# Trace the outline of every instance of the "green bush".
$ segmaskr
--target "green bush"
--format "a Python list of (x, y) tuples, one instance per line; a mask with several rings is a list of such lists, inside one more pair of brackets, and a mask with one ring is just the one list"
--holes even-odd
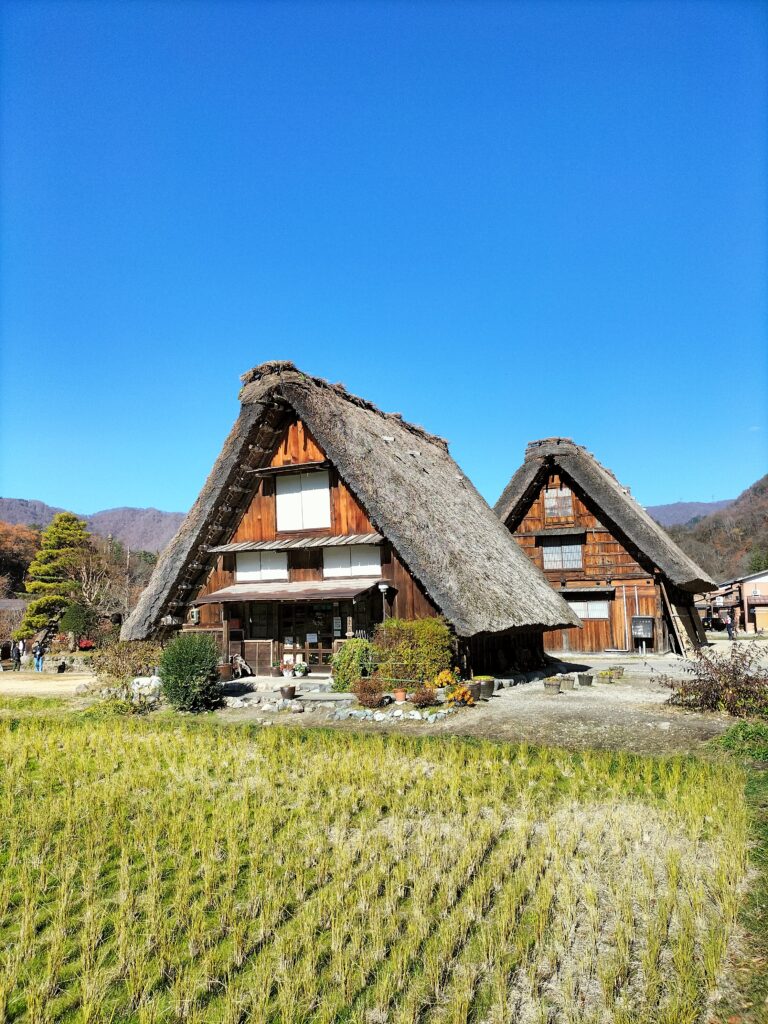
[(354, 638), (346, 641), (332, 659), (333, 682), (332, 689), (336, 691), (349, 691), (357, 680), (369, 676), (373, 673), (374, 665), (373, 645), (365, 639)]
[(443, 618), (428, 618), (411, 621), (393, 618), (386, 620), (377, 627), (374, 639), (374, 652), (377, 668), (383, 680), (390, 682), (423, 683), (432, 680), (442, 671), (450, 668), (454, 650), (454, 638), (448, 625)]
[(79, 603), (72, 603), (66, 609), (58, 625), (58, 629), (63, 633), (73, 633), (77, 640), (83, 637), (89, 637), (96, 627), (97, 617), (92, 609)]
[(215, 640), (208, 634), (202, 633), (182, 632), (164, 648), (160, 661), (160, 675), (164, 695), (171, 705), (178, 710), (198, 712), (212, 709), (220, 704), (222, 691), (218, 673), (218, 652)]
[(742, 721), (733, 726), (717, 741), (719, 745), (735, 754), (759, 760), (768, 761), (768, 725), (760, 722), (752, 722)]

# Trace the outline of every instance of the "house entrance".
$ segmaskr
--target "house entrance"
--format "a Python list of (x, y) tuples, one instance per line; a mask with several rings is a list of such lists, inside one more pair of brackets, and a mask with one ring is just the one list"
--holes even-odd
[(278, 639), (280, 646), (280, 661), (290, 664), (303, 661), (312, 669), (330, 668), (334, 640), (344, 639), (346, 633), (348, 618), (352, 616), (352, 601), (334, 602), (286, 602), (279, 605), (279, 624)]

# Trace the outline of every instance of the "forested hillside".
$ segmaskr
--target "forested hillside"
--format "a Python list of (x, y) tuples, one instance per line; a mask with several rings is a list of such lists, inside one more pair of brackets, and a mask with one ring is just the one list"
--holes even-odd
[(719, 581), (732, 578), (747, 572), (768, 568), (768, 474), (746, 490), (727, 508), (684, 525), (668, 527), (668, 531), (681, 548)]

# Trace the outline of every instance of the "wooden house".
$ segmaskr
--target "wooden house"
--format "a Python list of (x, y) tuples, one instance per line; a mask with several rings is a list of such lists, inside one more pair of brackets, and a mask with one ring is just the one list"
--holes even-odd
[(684, 553), (621, 484), (589, 451), (569, 439), (550, 438), (529, 443), (523, 464), (513, 476), (494, 509), (522, 549), (582, 620), (582, 630), (568, 629), (547, 633), (544, 646), (550, 651), (639, 650), (690, 654), (705, 640), (702, 625), (694, 606), (696, 593), (710, 589), (707, 574)]
[(144, 593), (121, 633), (126, 640), (162, 635), (179, 628), (205, 630), (216, 636), (222, 656), (241, 653), (259, 675), (275, 664), (305, 662), (313, 672), (328, 671), (333, 652), (349, 637), (366, 636), (386, 617), (416, 618), (443, 615), (455, 631), (466, 666), (490, 672), (530, 667), (542, 660), (544, 630), (578, 624), (576, 617), (524, 555), (449, 454), (446, 442), (336, 386), (302, 373), (287, 361), (262, 364), (243, 377), (240, 414), (198, 499), (160, 560)]

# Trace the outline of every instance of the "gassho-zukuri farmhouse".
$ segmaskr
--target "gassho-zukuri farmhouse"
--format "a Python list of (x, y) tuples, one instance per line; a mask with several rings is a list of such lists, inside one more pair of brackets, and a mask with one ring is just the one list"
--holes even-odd
[(243, 376), (240, 413), (194, 506), (158, 562), (152, 578), (122, 630), (123, 640), (167, 636), (180, 629), (206, 631), (215, 637), (223, 658), (241, 654), (257, 674), (268, 674), (272, 666), (304, 661), (314, 673), (329, 672), (333, 653), (350, 637), (366, 636), (387, 616), (411, 619), (442, 615), (454, 629), (464, 670), (500, 673), (535, 667), (544, 660), (544, 632), (581, 626), (577, 615), (545, 579), (450, 456), (446, 441), (347, 392), (343, 387), (303, 373), (288, 361), (261, 364)]

